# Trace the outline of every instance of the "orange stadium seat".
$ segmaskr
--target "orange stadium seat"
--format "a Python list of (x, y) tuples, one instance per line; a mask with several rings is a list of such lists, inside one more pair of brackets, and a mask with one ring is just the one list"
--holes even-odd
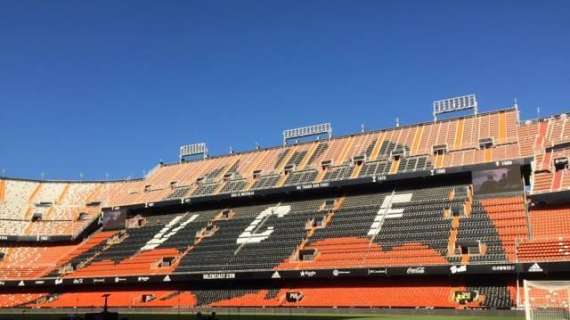
[[(543, 266), (570, 261), (570, 205), (563, 200), (570, 188), (570, 174), (564, 159), (570, 158), (570, 125), (565, 114), (534, 121), (518, 122), (518, 111), (514, 108), (345, 136), (210, 157), (194, 161), (157, 165), (144, 178), (112, 182), (36, 181), (0, 178), (0, 280), (2, 285), (23, 280), (69, 281), (76, 278), (129, 277), (160, 275), (198, 277), (187, 283), (164, 283), (159, 286), (125, 283), (120, 287), (71, 287), (64, 284), (56, 289), (1, 288), (0, 307), (61, 308), (102, 306), (104, 293), (111, 293), (110, 306), (121, 308), (219, 307), (460, 308), (512, 308), (518, 293), (513, 270), (518, 266), (537, 261)], [(297, 274), (301, 270), (316, 270), (321, 274), (347, 268), (405, 270), (412, 267), (427, 267), (443, 274), (398, 276), (367, 283), (361, 278), (335, 281), (279, 278), (281, 274)], [(516, 190), (502, 189), (490, 194), (476, 192), (475, 171), (512, 166), (525, 177)], [(102, 225), (107, 215), (125, 211), (126, 223), (111, 231)], [(276, 278), (247, 282), (231, 282), (242, 273), (278, 274)], [(474, 278), (465, 270), (480, 270), (505, 273)], [(551, 197), (564, 203), (550, 204)], [(455, 279), (454, 272), (467, 272)]]

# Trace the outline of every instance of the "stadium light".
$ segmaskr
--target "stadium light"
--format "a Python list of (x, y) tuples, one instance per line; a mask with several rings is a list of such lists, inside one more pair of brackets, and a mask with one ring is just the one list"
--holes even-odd
[(477, 100), (475, 94), (471, 94), (469, 95), (455, 97), (439, 100), (433, 101), (433, 111), (434, 121), (437, 121), (437, 116), (444, 113), (448, 113), (470, 109), (474, 109), (474, 114), (478, 114), (478, 105)]
[(325, 135), (329, 140), (332, 136), (332, 127), (330, 123), (323, 123), (319, 124), (297, 128), (284, 130), (283, 133), (283, 145), (286, 145), (291, 139), (295, 139), (308, 137), (313, 136), (319, 136)]
[(180, 162), (192, 157), (205, 159), (207, 156), (208, 149), (205, 143), (195, 143), (197, 144), (182, 145), (180, 148), (179, 158)]

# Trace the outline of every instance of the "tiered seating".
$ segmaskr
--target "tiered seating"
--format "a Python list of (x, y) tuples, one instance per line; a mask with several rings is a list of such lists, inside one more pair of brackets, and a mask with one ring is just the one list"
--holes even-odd
[(238, 179), (240, 180), (236, 180), (228, 181), (223, 187), (220, 191), (220, 193), (236, 192), (239, 191), (244, 190), (247, 185), (247, 181), (244, 179)]
[(519, 138), (526, 143), (521, 148), (529, 149), (527, 142), (534, 139), (533, 154), (535, 158), (533, 167), (534, 171), (534, 179), (532, 189), (533, 193), (539, 193), (553, 191), (565, 190), (570, 188), (570, 174), (568, 174), (568, 169), (559, 170), (555, 169), (554, 160), (560, 158), (570, 156), (570, 149), (567, 144), (570, 142), (570, 126), (568, 122), (568, 114), (563, 114), (545, 119), (541, 119), (536, 122), (524, 123), (519, 131)]
[(289, 166), (298, 166), (301, 162), (307, 153), (307, 151), (305, 150), (303, 151), (296, 151), (292, 154), (290, 159), (289, 159), (285, 165), (286, 167)]
[(389, 161), (377, 161), (373, 162), (367, 162), (364, 166), (360, 173), (360, 177), (368, 176), (381, 175), (385, 175), (389, 173), (390, 172), (391, 162)]
[[(96, 255), (100, 253), (107, 245), (107, 240), (116, 234), (114, 231), (102, 231), (94, 234), (89, 238), (84, 241), (66, 256), (59, 259), (58, 267), (61, 267), (65, 265), (74, 268), (78, 267), (82, 263), (92, 259)], [(54, 268), (50, 273), (45, 276), (49, 277), (55, 277), (61, 274), (60, 270)]]
[(570, 207), (567, 205), (563, 205), (559, 206), (543, 206), (535, 209), (531, 209), (529, 213), (530, 221), (530, 226), (532, 233), (532, 239), (546, 239), (551, 238), (558, 239), (556, 238), (570, 239)]
[[(483, 208), (487, 213), (493, 224), (498, 234), (508, 261), (512, 262), (516, 262), (516, 248), (517, 242), (525, 240), (529, 238), (524, 199), (522, 195), (516, 195), (509, 197), (504, 197), (480, 199), (480, 202)], [(501, 254), (495, 251), (495, 254)]]
[(452, 308), (456, 305), (451, 301), (451, 288), (447, 286), (440, 286), (434, 285), (407, 287), (399, 285), (397, 286), (387, 286), (383, 287), (362, 285), (355, 287), (333, 286), (326, 288), (295, 288), (294, 291), (298, 291), (303, 294), (303, 298), (298, 303), (284, 303), (283, 306), (323, 307), (327, 306), (340, 307), (366, 307), (375, 306), (398, 307), (407, 307), (414, 308), (418, 306)]
[(214, 193), (214, 191), (218, 189), (221, 186), (217, 183), (200, 183), (197, 187), (192, 194), (194, 196), (208, 195)]
[[(191, 223), (186, 224), (183, 229), (180, 230), (158, 246), (159, 249), (176, 248), (179, 252), (183, 252), (195, 243), (196, 239), (196, 234), (204, 228), (210, 220), (212, 220), (218, 213), (219, 215), (220, 210), (207, 210), (205, 211), (199, 211), (190, 213), (190, 218), (193, 219)], [(196, 216), (196, 218), (192, 218), (192, 216)]]
[(288, 175), (287, 179), (284, 184), (285, 185), (295, 185), (300, 184), (309, 183), (314, 181), (317, 175), (317, 171), (315, 170), (307, 170), (303, 171), (293, 172)]
[(493, 309), (509, 309), (515, 305), (514, 300), (515, 296), (508, 291), (513, 287), (504, 286), (492, 285), (483, 286), (485, 285), (474, 285), (467, 287), (467, 291), (475, 291), (482, 296), (481, 300), (482, 300), (481, 306)]
[(536, 240), (528, 240), (523, 242), (519, 245), (518, 254), (519, 261), (525, 261), (529, 262), (540, 261), (566, 261), (570, 260), (570, 239), (540, 239)]
[(207, 237), (202, 240), (199, 245), (183, 257), (180, 262), (176, 271), (196, 271), (219, 270), (224, 270), (229, 260), (233, 257), (233, 253), (237, 247), (235, 241), (238, 237), (257, 214), (268, 206), (259, 206), (257, 207), (249, 207), (236, 210), (236, 215), (229, 220), (224, 220), (216, 221), (215, 225), (218, 229), (213, 236)]
[[(196, 303), (195, 297), (191, 293), (165, 290), (135, 290), (133, 291), (117, 291), (105, 292), (110, 294), (108, 301), (108, 306), (113, 308), (124, 307), (122, 308), (141, 307), (166, 307), (173, 308), (179, 305), (183, 308), (193, 307)], [(49, 297), (47, 302), (41, 304), (42, 308), (73, 308), (77, 307), (82, 308), (99, 308), (103, 307), (103, 303), (102, 293), (98, 292), (78, 292), (74, 293), (66, 293), (59, 295), (53, 295)]]
[(244, 307), (248, 306), (265, 307), (276, 307), (280, 305), (280, 301), (276, 296), (281, 291), (278, 289), (273, 289), (269, 290), (265, 289), (237, 288), (232, 288), (214, 289), (192, 290), (192, 293), (197, 297), (197, 305), (201, 306), (224, 307)]
[(313, 164), (318, 163), (319, 159), (321, 159), (321, 157), (328, 149), (329, 145), (325, 142), (326, 143), (319, 143), (316, 148), (315, 152), (312, 154), (307, 163), (308, 165), (312, 165)]
[(429, 170), (432, 169), (432, 164), (428, 157), (409, 157), (411, 158), (406, 158), (399, 162), (398, 173)]
[(84, 251), (88, 250), (98, 243), (111, 236), (113, 232), (98, 232), (88, 239), (79, 244), (44, 246), (33, 246), (33, 247), (17, 245), (16, 244), (6, 247), (0, 249), (6, 255), (0, 262), (0, 279), (22, 279), (37, 278), (46, 275), (51, 271), (52, 276), (58, 273), (54, 271), (65, 262), (73, 257), (80, 256)]
[(532, 191), (535, 193), (558, 191), (570, 189), (570, 177), (569, 168), (556, 168), (555, 163), (556, 159), (570, 159), (570, 147), (566, 145), (555, 149), (550, 149), (536, 155), (533, 168), (534, 170), (534, 182), (532, 186)]
[(165, 199), (165, 200), (169, 200), (174, 199), (185, 197), (188, 193), (190, 191), (191, 187), (185, 186), (187, 187), (180, 187), (173, 189), (173, 190)]
[(304, 227), (308, 220), (315, 218), (318, 207), (322, 204), (322, 200), (308, 200), (295, 202), (281, 203), (280, 206), (290, 206), (291, 210), (287, 215), (280, 217), (277, 215), (271, 215), (258, 230), (264, 230), (266, 225), (274, 230), (270, 237), (265, 240), (258, 243), (247, 243), (238, 251), (230, 261), (228, 268), (233, 270), (270, 269), (291, 255), (296, 248), (306, 236), (306, 231)]
[(24, 209), (28, 206), (28, 201), (35, 191), (39, 184), (35, 182), (22, 181), (16, 180), (4, 180), (4, 194), (3, 201), (0, 201), (0, 219), (24, 219), (25, 214)]
[[(456, 188), (452, 187), (441, 187), (439, 188), (431, 188), (416, 190), (410, 190), (410, 201), (402, 203), (392, 202), (392, 207), (396, 210), (401, 210), (403, 214), (402, 218), (385, 219), (381, 230), (376, 239), (376, 243), (387, 249), (393, 248), (406, 243), (418, 243), (423, 244), (434, 250), (441, 255), (445, 256), (447, 252), (448, 235), (451, 225), (450, 219), (444, 217), (444, 209), (448, 206), (452, 206), (461, 205), (466, 199), (457, 197), (452, 200), (449, 199), (449, 194)], [(396, 194), (407, 194), (408, 192), (404, 190), (395, 190)], [(417, 255), (417, 263), (421, 260), (421, 255)], [(457, 189), (466, 188), (462, 186)]]
[(19, 220), (9, 220), (3, 219), (5, 220), (0, 220), (0, 234), (5, 235), (23, 235), (26, 229), (29, 225), (29, 221)]
[[(76, 277), (101, 276), (110, 274), (117, 275), (165, 273), (171, 271), (173, 266), (162, 268), (158, 265), (163, 257), (176, 257), (180, 254), (176, 248), (163, 248), (159, 245), (153, 250), (142, 250), (156, 235), (162, 232), (166, 234), (175, 230), (166, 228), (169, 223), (175, 219), (179, 219), (177, 224), (171, 227), (182, 226), (189, 217), (185, 215), (180, 219), (181, 215), (170, 215), (161, 217), (154, 217), (148, 220), (146, 225), (140, 228), (134, 228), (128, 229), (126, 237), (122, 242), (115, 244), (98, 254), (93, 255), (87, 263), (69, 276)], [(184, 230), (176, 230), (175, 234), (180, 232), (184, 232)], [(172, 239), (173, 234), (167, 241)]]
[[(97, 218), (102, 207), (146, 204), (144, 210), (129, 211), (128, 229), (117, 232), (97, 232), (80, 244), (41, 246), (3, 245), (0, 250), (5, 256), (0, 262), (0, 279), (24, 279), (50, 276), (79, 277), (163, 274), (173, 272), (208, 272), (404, 266), (417, 266), (569, 260), (570, 256), (570, 212), (567, 206), (533, 208), (527, 216), (523, 192), (474, 196), (465, 179), (443, 183), (444, 176), (426, 179), (430, 186), (412, 186), (389, 180), (372, 191), (349, 189), (332, 189), (336, 194), (322, 195), (327, 189), (315, 189), (311, 196), (319, 199), (292, 200), (297, 191), (279, 197), (256, 190), (317, 182), (396, 174), (532, 157), (532, 194), (570, 189), (570, 174), (566, 168), (554, 165), (556, 159), (570, 156), (570, 125), (565, 115), (518, 125), (516, 110), (503, 110), (459, 119), (439, 121), (287, 146), (208, 158), (186, 163), (156, 166), (144, 179), (106, 183), (88, 183), (0, 180), (0, 235), (76, 235)], [(474, 307), (507, 308), (512, 306), (512, 285), (471, 282), (464, 283), (424, 282), (411, 283), (340, 283), (330, 284), (288, 283), (278, 288), (275, 283), (255, 288), (192, 288), (190, 293), (171, 290), (117, 291), (112, 306), (133, 307), (172, 307), (180, 298), (188, 305), (230, 306), (369, 307)], [(15, 295), (4, 303), (10, 306), (28, 303), (51, 307), (74, 306), (92, 306), (99, 293), (64, 293), (56, 294)], [(254, 205), (244, 196), (231, 205), (224, 199), (218, 204), (191, 201), (179, 206), (191, 206), (193, 211), (171, 213), (177, 201), (168, 202), (168, 207), (158, 206), (152, 202), (249, 190), (259, 201)], [(457, 291), (476, 292), (475, 301), (460, 303), (454, 300)], [(35, 213), (42, 213), (39, 221), (31, 221)], [(296, 299), (287, 299), (290, 292), (297, 293)], [(139, 225), (138, 219), (147, 220)]]
[[(517, 114), (514, 108), (455, 119), (426, 123), (374, 132), (370, 132), (337, 138), (326, 142), (317, 141), (291, 146), (259, 150), (237, 154), (213, 157), (200, 161), (195, 161), (179, 164), (169, 164), (157, 166), (143, 181), (125, 182), (111, 188), (114, 192), (110, 197), (110, 203), (120, 205), (151, 202), (188, 196), (189, 191), (194, 196), (198, 196), (230, 191), (231, 187), (225, 188), (224, 173), (230, 172), (244, 179), (243, 183), (236, 184), (236, 190), (252, 190), (279, 187), (294, 176), (284, 177), (284, 168), (300, 171), (316, 170), (316, 181), (332, 181), (349, 177), (353, 167), (346, 167), (355, 157), (362, 156), (366, 159), (361, 176), (376, 174), (406, 172), (468, 165), (521, 158), (521, 147), (517, 136), (533, 134), (530, 125), (524, 129), (518, 129), (527, 126), (517, 124)], [(375, 161), (382, 161), (386, 166), (381, 170), (366, 169), (367, 163), (374, 165)], [(479, 145), (480, 139), (490, 139), (494, 142), (491, 147), (481, 149)], [(447, 149), (446, 153), (434, 155), (433, 146), (445, 145)], [(530, 137), (524, 139), (524, 155), (528, 155)], [(396, 153), (402, 153), (401, 159), (394, 162), (391, 156)], [(323, 169), (320, 164), (324, 161), (330, 163), (332, 167)], [(170, 187), (173, 182), (185, 189), (174, 190)], [(253, 171), (261, 178), (253, 179)], [(290, 180), (286, 185), (294, 185)]]
[(255, 189), (263, 189), (270, 188), (276, 186), (277, 183), (280, 177), (281, 176), (277, 175), (273, 174), (274, 175), (269, 175), (263, 176), (256, 180), (251, 188), (252, 190)]
[[(490, 285), (466, 286), (459, 284), (444, 285), (430, 282), (410, 283), (394, 283), (386, 282), (382, 284), (362, 283), (338, 284), (297, 285), (280, 288), (238, 288), (224, 287), (205, 289), (194, 289), (188, 291), (154, 290), (119, 291), (109, 291), (109, 307), (177, 307), (186, 308), (199, 306), (220, 307), (359, 307), (440, 308), (476, 308), (507, 309), (513, 305), (512, 286)], [(103, 301), (100, 292), (79, 292), (75, 293), (15, 295), (7, 300), (6, 306), (22, 305), (39, 306), (43, 308), (102, 307)], [(474, 296), (473, 301), (456, 301), (455, 292), (472, 292)]]
[(9, 294), (0, 294), (0, 308), (10, 308), (21, 307), (26, 305), (31, 307), (35, 301), (42, 296), (42, 294), (32, 293), (11, 293)]
[(484, 262), (489, 262), (506, 261), (507, 259), (501, 238), (499, 236), (496, 226), (490, 216), (482, 205), (480, 201), (475, 200), (471, 212), (470, 217), (460, 219), (460, 224), (457, 237), (457, 243), (475, 243), (479, 241), (485, 246), (485, 254), (472, 256), (468, 259), (471, 263)]
[(317, 249), (319, 256), (315, 261), (305, 262), (295, 261), (295, 256), (290, 264), (284, 264), (280, 266), (283, 269), (299, 267), (304, 264), (308, 264), (312, 267), (323, 266), (328, 266), (341, 267), (347, 265), (360, 265), (366, 254), (370, 249), (370, 241), (366, 236), (373, 222), (379, 207), (386, 195), (387, 194), (368, 194), (366, 195), (347, 197), (344, 202), (342, 209), (335, 213), (332, 220), (329, 225), (322, 229), (317, 229), (313, 235), (309, 238), (309, 243), (304, 247)]
[(323, 181), (335, 181), (347, 179), (349, 178), (353, 169), (354, 168), (348, 165), (344, 165), (342, 166), (332, 167), (328, 169), (327, 170), (324, 176)]
[[(101, 190), (101, 183), (33, 182), (17, 180), (3, 180), (4, 190), (4, 201), (0, 201), (0, 235), (24, 236), (25, 235), (40, 236), (63, 235), (76, 235), (97, 218), (100, 208), (96, 206), (87, 207), (88, 202), (95, 199), (96, 194)], [(42, 218), (38, 221), (31, 221), (34, 214), (40, 214)], [(82, 220), (78, 219), (81, 214)]]
[[(152, 186), (149, 192), (136, 191), (130, 188), (122, 188), (129, 191), (128, 195), (123, 193), (112, 197), (114, 202), (120, 203), (149, 202), (180, 197), (175, 195), (166, 187), (174, 180), (180, 185), (191, 186), (201, 177), (214, 177), (209, 173), (222, 171), (233, 165), (232, 171), (245, 179), (236, 190), (240, 190), (243, 185), (253, 185), (252, 189), (270, 188), (275, 186), (283, 174), (282, 169), (289, 165), (303, 165), (302, 170), (311, 169), (322, 170), (319, 166), (319, 161), (327, 160), (337, 167), (347, 164), (354, 156), (366, 155), (368, 163), (380, 160), (388, 161), (392, 152), (400, 148), (409, 154), (398, 164), (393, 173), (415, 170), (428, 170), (432, 167), (442, 168), (511, 159), (537, 154), (544, 153), (544, 147), (560, 144), (559, 137), (565, 137), (565, 133), (570, 131), (566, 118), (556, 117), (538, 122), (518, 124), (516, 111), (511, 109), (452, 120), (441, 121), (334, 139), (326, 143), (318, 142), (303, 144), (285, 149), (279, 148), (263, 150), (221, 157), (212, 157), (207, 160), (177, 165), (163, 165), (152, 172), (143, 183), (131, 183), (133, 188)], [(217, 174), (214, 183), (197, 189), (195, 195), (204, 195), (213, 192), (228, 192), (228, 189), (217, 188), (221, 175)], [(447, 145), (447, 152), (433, 157), (433, 145)], [(480, 149), (479, 140), (491, 138), (494, 146), (487, 149)], [(253, 180), (251, 173), (259, 170), (265, 175), (273, 173), (274, 176)], [(561, 187), (570, 186), (570, 175), (566, 174), (560, 179)], [(536, 192), (550, 190), (553, 183), (549, 183), (547, 189), (535, 188)], [(339, 176), (332, 170), (328, 169), (325, 174)], [(362, 170), (364, 175), (369, 175), (370, 171)], [(325, 181), (337, 178), (324, 177)]]
[(549, 135), (547, 137), (547, 143), (551, 146), (565, 143), (570, 142), (570, 126), (569, 119), (567, 114), (561, 114), (560, 116), (556, 116), (549, 119), (550, 125)]
[(21, 279), (38, 278), (55, 268), (59, 259), (71, 253), (75, 247), (74, 245), (59, 245), (48, 247), (27, 247), (15, 246), (7, 248), (2, 248), (6, 255), (0, 262), (0, 279)]
[(448, 195), (454, 187), (443, 187), (420, 190), (395, 190), (394, 192), (346, 197), (343, 207), (335, 213), (329, 225), (322, 229), (317, 229), (305, 247), (317, 249), (317, 256), (315, 260), (306, 262), (291, 260), (281, 265), (281, 269), (306, 267), (315, 268), (328, 268), (366, 266), (394, 266), (448, 264), (447, 253), (449, 233), (451, 228), (451, 219), (444, 217), (444, 208), (462, 203), (466, 198), (457, 197), (451, 202)]
[(518, 129), (518, 133), (520, 152), (521, 156), (526, 157), (533, 156), (535, 153), (535, 146), (539, 132), (539, 122), (533, 121), (529, 121), (520, 124)]
[[(315, 215), (316, 211), (322, 200), (317, 200), (254, 206), (233, 208), (236, 214), (228, 220), (219, 220), (214, 223), (218, 229), (213, 236), (205, 238), (196, 247), (183, 257), (176, 271), (208, 271), (231, 270), (247, 270), (270, 269), (293, 253), (306, 234), (304, 227), (307, 221)], [(282, 210), (276, 207), (286, 207), (290, 210), (282, 216), (273, 214), (260, 218), (262, 212), (268, 212), (272, 210)], [(252, 240), (248, 242), (240, 242), (240, 237), (245, 240), (243, 233), (249, 225), (252, 236)], [(256, 234), (263, 234), (269, 231), (269, 237), (255, 242)], [(259, 224), (251, 224), (258, 220)]]
[(27, 225), (26, 210), (29, 205), (29, 200), (32, 196), (38, 187), (40, 183), (15, 180), (5, 180), (4, 185), (4, 201), (0, 201), (0, 233), (4, 235), (18, 235), (23, 234)]
[[(240, 288), (197, 289), (190, 291), (143, 290), (133, 291), (110, 291), (109, 307), (192, 307), (199, 306), (222, 307), (399, 307), (415, 308), (420, 307), (429, 308), (436, 307), (443, 308), (482, 307), (496, 309), (504, 309), (512, 306), (512, 298), (506, 286), (477, 286), (471, 287), (442, 285), (427, 283), (413, 284), (399, 283), (395, 286), (392, 282), (381, 285), (366, 283), (354, 283), (345, 285), (339, 285), (329, 284), (313, 286), (300, 286), (268, 289)], [(101, 307), (103, 302), (100, 293), (83, 292), (46, 296), (46, 302), (38, 304), (43, 308), (68, 307)], [(458, 292), (472, 291), (476, 293), (475, 301), (462, 304), (454, 300), (454, 294)], [(17, 297), (15, 304), (22, 304), (37, 299), (40, 294)], [(288, 293), (297, 295), (297, 299), (287, 298)]]
[[(278, 289), (233, 289), (229, 288), (191, 291), (197, 296), (198, 305), (207, 305), (217, 307), (356, 307), (431, 308), (460, 308), (467, 307), (476, 308), (509, 309), (513, 304), (513, 298), (509, 291), (510, 287), (497, 285), (469, 287), (458, 285), (443, 285), (430, 282), (410, 284), (404, 282), (392, 283), (387, 282), (382, 284), (363, 283), (337, 284), (321, 284), (313, 286), (302, 285)], [(455, 300), (454, 292), (474, 291), (475, 299), (471, 302), (461, 303)], [(287, 293), (296, 295), (298, 299), (287, 299)]]
[[(68, 275), (72, 277), (164, 273), (175, 269), (180, 272), (199, 271), (282, 269), (308, 267), (330, 268), (364, 266), (402, 266), (447, 264), (461, 261), (453, 250), (456, 242), (482, 242), (481, 255), (472, 255), (470, 263), (487, 262), (515, 261), (515, 243), (528, 237), (522, 196), (474, 200), (469, 216), (460, 217), (456, 234), (452, 238), (452, 218), (448, 215), (451, 208), (468, 209), (468, 196), (466, 185), (427, 188), (416, 190), (398, 189), (383, 193), (346, 196), (341, 206), (332, 211), (319, 211), (324, 199), (297, 201), (231, 208), (225, 216), (220, 216), (221, 209), (147, 217), (147, 224), (139, 228), (127, 228), (125, 239), (113, 245), (101, 242), (74, 253), (70, 263), (81, 268)], [(29, 277), (55, 269), (54, 263), (35, 270), (19, 270), (16, 275), (20, 277)], [(316, 250), (316, 261), (298, 261), (297, 250), (311, 248)], [(9, 253), (16, 262), (37, 254), (36, 249), (24, 250), (19, 254)], [(307, 222), (317, 218), (322, 219), (326, 213), (330, 216), (321, 228), (307, 227)], [(160, 260), (165, 257), (173, 258), (167, 267), (159, 267)], [(207, 226), (211, 233), (197, 235)], [(287, 212), (277, 214), (285, 207)]]
[[(538, 172), (535, 172), (533, 178), (532, 191), (536, 193), (541, 192), (550, 191), (550, 190), (552, 186), (553, 176), (551, 172), (549, 171), (542, 171)], [(539, 159), (543, 156), (538, 156), (537, 159)]]
[(518, 252), (519, 261), (566, 261), (570, 260), (570, 208), (566, 205), (559, 205), (557, 206), (542, 206), (531, 210), (529, 215), (531, 234), (531, 239), (523, 242), (519, 245)]

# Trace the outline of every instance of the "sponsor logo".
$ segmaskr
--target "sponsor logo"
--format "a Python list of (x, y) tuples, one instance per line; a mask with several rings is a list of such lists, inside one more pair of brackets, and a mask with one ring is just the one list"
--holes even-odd
[(543, 270), (539, 264), (537, 263), (535, 263), (529, 267), (528, 272), (543, 272)]
[(63, 279), (59, 278), (55, 279), (54, 283), (55, 285), (59, 285), (63, 283)]
[(463, 273), (467, 271), (467, 267), (466, 265), (458, 266), (454, 265), (450, 267), (450, 270), (452, 274), (461, 273)]
[(271, 278), (273, 279), (277, 279), (281, 278), (281, 277), (278, 271), (276, 271), (272, 274)]
[(207, 280), (226, 279), (235, 279), (235, 273), (212, 273), (208, 274), (204, 274), (203, 273), (202, 278)]
[(472, 302), (477, 299), (478, 295), (479, 294), (475, 291), (458, 291), (454, 292), (454, 298), (455, 302), (462, 305)]
[(491, 267), (492, 272), (493, 271), (513, 271), (515, 270), (515, 266), (513, 265), (495, 265)]
[(163, 279), (162, 281), (165, 282), (171, 282), (171, 279), (169, 275), (166, 275)]
[(36, 284), (40, 285), (45, 284), (45, 281), (41, 280), (37, 280), (33, 283)]
[(147, 277), (138, 277), (137, 280), (139, 282), (146, 282), (151, 278)]
[(298, 302), (303, 299), (303, 294), (300, 292), (287, 292), (286, 296), (286, 300), (289, 302)]
[(368, 269), (368, 275), (377, 274), (387, 274), (387, 269)]
[(344, 271), (336, 269), (334, 269), (332, 273), (334, 275), (332, 276), (338, 277), (339, 275), (346, 274), (350, 274), (350, 271)]
[(388, 178), (384, 175), (377, 175), (373, 177), (373, 182), (382, 181), (384, 181)]
[(25, 282), (24, 281), (20, 281), (18, 284), (18, 286), (22, 286), (21, 287), (25, 286)]
[(0, 286), (5, 286), (5, 282), (4, 281), (0, 281)]
[(126, 278), (115, 277), (114, 280), (115, 283), (117, 283), (121, 282), (126, 281)]
[(83, 283), (83, 279), (74, 279), (73, 282), (73, 284), (81, 284)]
[(250, 191), (246, 192), (243, 192), (231, 193), (231, 197), (235, 197), (250, 196), (254, 195), (254, 191)]
[(328, 182), (324, 182), (322, 183), (314, 183), (304, 184), (296, 187), (297, 190), (308, 189), (319, 188), (323, 187), (327, 187), (331, 184)]
[(96, 278), (98, 279), (93, 279), (93, 281), (91, 282), (96, 283), (105, 283), (105, 279), (103, 278)]
[(300, 277), (306, 277), (310, 278), (316, 276), (316, 271), (301, 271), (300, 273)]
[(8, 240), (9, 239), (8, 236), (0, 236), (0, 240)]
[(406, 274), (425, 274), (425, 267), (410, 267), (406, 269)]
[(297, 299), (301, 298), (302, 294), (298, 292), (291, 292), (289, 295), (289, 297), (294, 298), (292, 299), (299, 300)]

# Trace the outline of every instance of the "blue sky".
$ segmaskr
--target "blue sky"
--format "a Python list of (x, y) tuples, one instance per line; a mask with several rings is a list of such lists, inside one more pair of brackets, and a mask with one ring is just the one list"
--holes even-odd
[(403, 124), (431, 120), (431, 100), (476, 92), (482, 111), (510, 105), (517, 96), (523, 118), (534, 118), (539, 105), (542, 115), (570, 111), (570, 2), (564, 1), (245, 1), (15, 1), (0, 2), (0, 169), (8, 176), (39, 178), (42, 171), (47, 178), (77, 179), (82, 172), (86, 179), (115, 178), (141, 175), (161, 160), (175, 161), (180, 144), (206, 141), (212, 154), (226, 153), (231, 145), (237, 151), (252, 149), (256, 142), (264, 146), (280, 144), (282, 129), (330, 121), (337, 135), (358, 131), (362, 124), (371, 129), (391, 127), (398, 116)]

